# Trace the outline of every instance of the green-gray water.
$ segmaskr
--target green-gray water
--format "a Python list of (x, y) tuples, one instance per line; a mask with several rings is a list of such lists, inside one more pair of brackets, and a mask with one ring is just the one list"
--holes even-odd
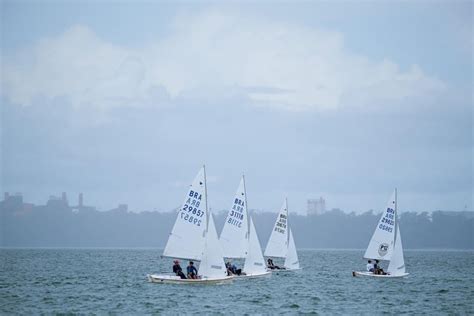
[(1, 249), (0, 291), (0, 312), (28, 314), (66, 312), (83, 313), (177, 313), (266, 314), (284, 313), (353, 314), (407, 313), (426, 314), (474, 314), (474, 251), (405, 251), (405, 262), (410, 275), (403, 279), (354, 278), (350, 275), (353, 269), (365, 269), (362, 250), (299, 250), (300, 261), (304, 270), (298, 273), (275, 274), (270, 278), (235, 281), (228, 285), (213, 286), (152, 284), (146, 281), (146, 274), (170, 269), (171, 259), (159, 259), (161, 251), (156, 249)]

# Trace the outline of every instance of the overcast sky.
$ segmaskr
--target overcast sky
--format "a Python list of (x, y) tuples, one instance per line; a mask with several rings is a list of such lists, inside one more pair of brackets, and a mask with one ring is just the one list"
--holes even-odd
[(210, 206), (215, 210), (228, 209), (243, 172), (246, 176), (249, 208), (277, 212), (284, 197), (288, 197), (290, 211), (306, 213), (306, 199), (324, 196), (328, 207), (358, 212), (383, 209), (394, 187), (399, 189), (399, 206), (402, 211), (472, 210), (473, 204), (473, 5), (471, 1), (443, 1), (233, 2), (226, 4), (208, 2), (46, 1), (1, 1), (1, 134), (1, 191), (22, 192), (28, 202), (44, 203), (49, 195), (67, 191), (73, 204), (79, 191), (84, 193), (86, 203), (107, 210), (119, 203), (128, 203), (131, 210), (169, 210), (181, 204), (187, 187), (204, 162), (207, 167)]

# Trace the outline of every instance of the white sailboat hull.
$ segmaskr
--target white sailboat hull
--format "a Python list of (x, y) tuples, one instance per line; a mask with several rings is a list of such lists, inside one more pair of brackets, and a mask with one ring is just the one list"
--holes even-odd
[(271, 277), (272, 273), (272, 271), (264, 271), (266, 272), (255, 273), (251, 273), (233, 276), (237, 279), (247, 279), (265, 277)]
[(295, 272), (303, 270), (301, 269), (303, 268), (294, 269), (286, 268), (284, 269), (273, 269), (272, 272), (276, 272), (280, 273), (280, 272), (284, 273), (289, 272)]
[(394, 275), (389, 275), (391, 274), (384, 275), (374, 274), (373, 272), (361, 271), (353, 271), (352, 274), (355, 277), (366, 277), (385, 278), (400, 278), (409, 275), (409, 273), (406, 273)]
[(228, 276), (220, 278), (213, 278), (191, 279), (182, 279), (178, 276), (174, 275), (160, 274), (153, 274), (151, 275), (147, 275), (149, 282), (163, 284), (210, 284), (214, 285), (231, 283), (235, 277), (232, 276)]

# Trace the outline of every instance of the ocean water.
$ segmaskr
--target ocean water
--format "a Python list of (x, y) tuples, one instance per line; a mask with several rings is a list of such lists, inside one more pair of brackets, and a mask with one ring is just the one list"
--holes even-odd
[(350, 273), (355, 269), (363, 270), (366, 262), (362, 260), (363, 250), (298, 250), (303, 270), (299, 272), (275, 274), (268, 278), (235, 281), (226, 285), (169, 285), (148, 283), (145, 274), (171, 270), (171, 259), (160, 259), (161, 250), (155, 249), (1, 249), (0, 289), (0, 314), (72, 313), (165, 314), (193, 313), (234, 314), (292, 314), (303, 313), (326, 314), (414, 314), (474, 314), (474, 251), (405, 251), (405, 263), (410, 274), (407, 278), (397, 279), (353, 278)]

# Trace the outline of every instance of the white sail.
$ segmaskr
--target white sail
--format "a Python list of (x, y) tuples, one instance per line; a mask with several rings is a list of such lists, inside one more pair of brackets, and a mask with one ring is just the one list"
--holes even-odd
[(380, 219), (373, 235), (370, 241), (367, 249), (364, 255), (364, 258), (369, 259), (390, 260), (394, 249), (395, 229), (395, 221), (396, 215), (395, 211), (396, 207), (395, 190), (389, 201), (386, 209), (383, 213)]
[(223, 258), (222, 253), (222, 249), (217, 236), (217, 232), (215, 226), (212, 214), (209, 214), (209, 218), (208, 231), (206, 232), (205, 241), (204, 247), (202, 251), (201, 260), (198, 273), (202, 278), (212, 279), (217, 278), (222, 278), (227, 276), (227, 272)]
[(246, 274), (261, 274), (266, 272), (266, 267), (264, 258), (262, 254), (262, 250), (260, 244), (256, 231), (252, 218), (250, 218), (250, 227), (248, 243), (248, 253), (245, 262), (243, 270)]
[(177, 258), (201, 260), (201, 256), (204, 246), (204, 235), (207, 225), (207, 213), (206, 215), (207, 205), (205, 175), (205, 168), (202, 167), (188, 190), (183, 204), (180, 209), (174, 226), (170, 234), (162, 256)]
[(278, 215), (274, 226), (265, 250), (264, 255), (271, 257), (278, 257), (282, 258), (286, 257), (288, 244), (288, 231), (287, 227), (288, 213), (287, 203), (286, 198), (283, 204)]
[(232, 205), (229, 211), (222, 231), (220, 237), (224, 257), (229, 258), (244, 258), (247, 256), (248, 240), (248, 217), (246, 201), (245, 182), (244, 176), (241, 178), (240, 184), (234, 197), (232, 203)]
[(387, 271), (390, 275), (395, 275), (393, 276), (405, 274), (406, 271), (405, 268), (403, 250), (401, 238), (400, 231), (398, 223), (396, 224), (397, 228), (395, 245), (391, 260), (390, 261)]
[(289, 239), (288, 250), (287, 255), (285, 259), (284, 266), (287, 269), (300, 269), (298, 257), (295, 244), (293, 237), (293, 235), (291, 229), (289, 231)]

